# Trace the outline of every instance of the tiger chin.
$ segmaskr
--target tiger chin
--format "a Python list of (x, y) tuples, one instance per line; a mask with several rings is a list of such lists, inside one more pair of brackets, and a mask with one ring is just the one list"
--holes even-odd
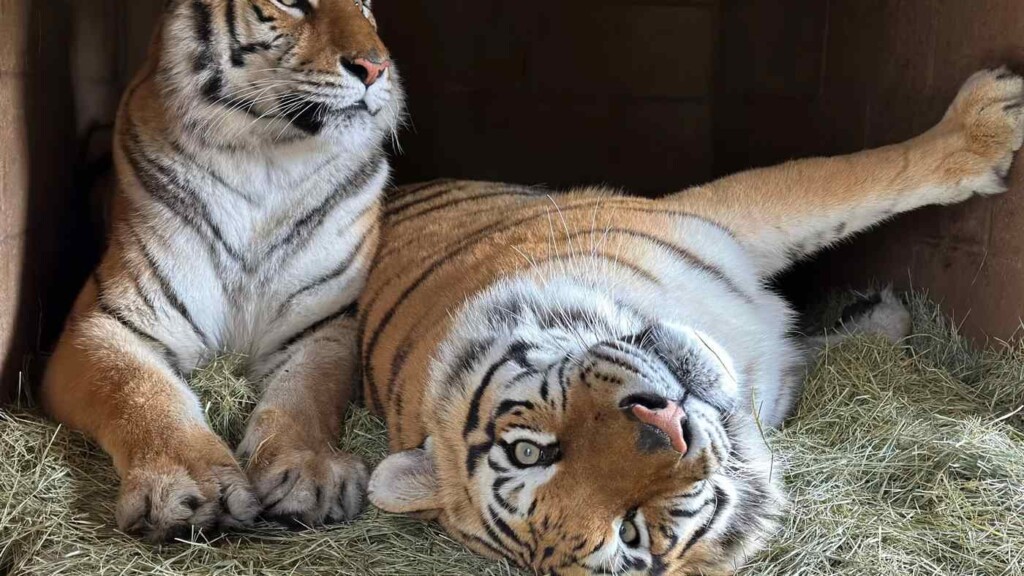
[[(120, 530), (157, 542), (186, 536), (203, 529), (227, 529), (251, 523), (257, 515), (310, 526), (351, 520), (362, 509), (368, 472), (359, 458), (336, 450), (342, 419), (355, 389), (357, 354), (355, 304), (378, 244), (380, 200), (390, 172), (383, 146), (402, 118), (403, 95), (396, 67), (377, 32), (369, 0), (168, 0), (146, 64), (124, 94), (117, 116), (114, 149), (116, 180), (107, 251), (79, 295), (44, 377), (41, 399), (50, 416), (90, 436), (111, 456), (121, 480), (115, 515)], [(237, 447), (213, 433), (188, 379), (192, 372), (225, 352), (246, 357), (245, 373), (261, 395)]]
[[(944, 118), (934, 128), (906, 142), (847, 156), (804, 160), (746, 172), (656, 200), (634, 198), (595, 188), (559, 194), (514, 185), (443, 181), (399, 189), (386, 203), (383, 243), (360, 305), (366, 400), (388, 423), (391, 453), (370, 477), (370, 500), (383, 510), (437, 520), (456, 539), (480, 554), (506, 559), (537, 574), (730, 574), (741, 568), (774, 534), (786, 509), (781, 463), (773, 458), (765, 433), (782, 425), (798, 403), (802, 378), (821, 340), (794, 336), (792, 310), (766, 283), (795, 261), (902, 212), (1005, 191), (1004, 179), (1024, 137), (1024, 85), (1021, 77), (1004, 69), (979, 72), (967, 81)], [(909, 332), (909, 315), (889, 292), (861, 305), (840, 334), (871, 331), (896, 341)]]

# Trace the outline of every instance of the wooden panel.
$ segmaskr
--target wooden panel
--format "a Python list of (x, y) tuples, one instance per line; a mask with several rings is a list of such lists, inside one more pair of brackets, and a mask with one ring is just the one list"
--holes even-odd
[[(747, 100), (724, 110), (740, 111), (723, 119), (721, 105), (716, 110), (716, 153), (720, 170), (776, 162), (787, 156), (842, 153), (901, 140), (923, 131), (939, 120), (961, 83), (975, 70), (1006, 61), (1024, 65), (1024, 13), (1018, 0), (832, 0), (827, 3), (809, 0), (773, 17), (775, 2), (767, 0), (735, 0), (725, 3), (724, 14), (734, 11), (760, 16), (725, 20), (744, 29), (723, 28), (724, 53), (737, 44), (734, 37), (756, 38), (745, 51), (792, 54), (794, 59), (774, 58), (766, 78), (755, 57), (751, 80), (744, 80), (741, 57), (724, 58), (725, 93), (743, 92)], [(864, 285), (874, 280), (927, 289), (964, 323), (965, 330), (973, 336), (1007, 338), (1018, 332), (1024, 303), (1024, 166), (1017, 166), (1011, 177), (1012, 192), (999, 198), (976, 200), (954, 207), (932, 208), (901, 218), (799, 270), (785, 282), (795, 297), (820, 290), (821, 285)], [(826, 7), (824, 55), (809, 53), (811, 43), (777, 34), (794, 18), (799, 22), (809, 16), (792, 16), (803, 11), (819, 11)], [(773, 73), (784, 79), (803, 78), (813, 60), (822, 63), (820, 93), (800, 103), (787, 93), (788, 82), (772, 83)], [(764, 138), (747, 140), (725, 136), (745, 126), (751, 132), (769, 134)]]
[(663, 193), (708, 179), (712, 162), (710, 98), (717, 33), (717, 2), (677, 1), (600, 0), (536, 3), (501, 0), (468, 3), (451, 0), (408, 0), (376, 4), (382, 34), (403, 72), (410, 98), (411, 128), (400, 135), (403, 154), (396, 159), (397, 181), (406, 182), (445, 176), (501, 180), (564, 187), (579, 184), (607, 183), (643, 193)]

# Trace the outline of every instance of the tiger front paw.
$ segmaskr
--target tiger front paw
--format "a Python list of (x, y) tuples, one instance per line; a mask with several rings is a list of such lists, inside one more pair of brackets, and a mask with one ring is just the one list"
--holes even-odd
[(362, 510), (368, 481), (367, 468), (358, 457), (344, 453), (332, 451), (297, 450), (273, 455), (257, 455), (249, 461), (249, 476), (264, 506), (263, 514), (267, 517), (288, 524), (296, 524), (307, 527), (344, 522), (354, 519)]
[(960, 153), (951, 154), (943, 163), (943, 170), (956, 184), (950, 188), (950, 196), (940, 199), (942, 203), (952, 203), (961, 201), (976, 193), (986, 195), (1004, 192), (1007, 188), (1005, 180), (1013, 161), (1015, 152), (1024, 144), (1024, 78), (1005, 67), (977, 72), (965, 82), (939, 127), (960, 134)]
[(211, 447), (198, 448), (186, 456), (162, 454), (150, 457), (132, 466), (123, 477), (116, 509), (116, 520), (121, 531), (154, 542), (168, 541), (189, 536), (193, 530), (232, 528), (250, 524), (260, 511), (260, 505), (246, 477), (227, 448), (217, 440), (210, 440)]

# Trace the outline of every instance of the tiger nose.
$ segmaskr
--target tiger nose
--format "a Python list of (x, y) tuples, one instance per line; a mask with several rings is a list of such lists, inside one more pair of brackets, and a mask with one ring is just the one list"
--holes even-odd
[(367, 58), (356, 58), (351, 60), (345, 59), (342, 62), (342, 66), (348, 71), (358, 78), (368, 87), (373, 85), (379, 78), (391, 65), (391, 61), (388, 58), (377, 62)]
[(648, 394), (634, 394), (623, 400), (620, 406), (623, 410), (627, 410), (636, 420), (661, 432), (667, 438), (673, 449), (682, 455), (686, 455), (688, 451), (685, 428), (687, 421), (687, 416), (682, 406), (679, 402)]

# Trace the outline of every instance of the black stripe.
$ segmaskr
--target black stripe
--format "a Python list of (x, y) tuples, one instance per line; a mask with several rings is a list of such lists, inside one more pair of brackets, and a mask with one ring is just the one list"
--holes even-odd
[(492, 440), (478, 444), (471, 445), (468, 450), (465, 464), (468, 476), (473, 477), (475, 473), (479, 460), (487, 454), (493, 446)]
[(485, 199), (506, 197), (516, 197), (530, 195), (535, 195), (531, 192), (515, 191), (501, 191), (497, 192), (490, 192), (469, 196), (461, 197), (437, 204), (428, 207), (419, 211), (398, 218), (390, 214), (387, 221), (389, 226), (396, 227), (408, 221), (436, 212), (455, 207), (461, 204)]
[(703, 537), (709, 532), (714, 525), (716, 520), (728, 505), (729, 501), (727, 494), (719, 487), (715, 486), (715, 508), (713, 513), (709, 520), (692, 535), (678, 555), (679, 560), (684, 558), (688, 551)]
[(703, 511), (709, 506), (715, 503), (716, 499), (713, 497), (707, 499), (694, 509), (669, 509), (669, 515), (674, 518), (693, 518)]
[(236, 17), (237, 19), (235, 0), (227, 0), (226, 11), (226, 22), (231, 48), (231, 60), (232, 66), (237, 67), (244, 66), (244, 60), (243, 55), (239, 48), (242, 45), (238, 36)]
[(501, 417), (517, 408), (524, 408), (527, 410), (534, 410), (535, 406), (531, 401), (503, 400), (495, 410), (492, 420), (500, 419)]
[(205, 165), (193, 154), (182, 146), (177, 140), (171, 139), (168, 143), (174, 151), (177, 156), (174, 161), (185, 160), (191, 165), (194, 172), (202, 173), (210, 177), (219, 185), (244, 201), (251, 206), (255, 206), (259, 205), (258, 200), (247, 193), (229, 184), (213, 169)]
[(220, 100), (223, 87), (223, 76), (218, 68), (203, 84), (201, 89), (204, 97), (211, 102)]
[(551, 374), (557, 365), (553, 364), (545, 371), (541, 380), (540, 394), (541, 398), (544, 402), (547, 402), (549, 397), (549, 381), (551, 377)]
[(496, 546), (491, 544), (479, 537), (465, 532), (449, 523), (446, 524), (446, 528), (455, 532), (457, 536), (464, 540), (471, 542), (480, 546), (487, 550), (496, 557), (503, 558), (506, 556), (505, 552)]
[(141, 339), (156, 347), (157, 351), (175, 372), (181, 373), (181, 367), (177, 355), (165, 344), (157, 338), (141, 328), (125, 315), (113, 309), (106, 301), (106, 292), (101, 278), (97, 270), (94, 274), (94, 280), (97, 285), (97, 305), (100, 312), (116, 321), (123, 327)]
[(193, 31), (200, 49), (194, 67), (194, 71), (199, 72), (209, 69), (214, 66), (213, 44), (212, 40), (213, 32), (212, 14), (210, 8), (201, 0), (192, 0)]
[(173, 214), (177, 216), (194, 230), (204, 241), (211, 256), (216, 257), (216, 248), (213, 243), (220, 246), (228, 256), (249, 273), (254, 271), (253, 266), (239, 252), (236, 248), (227, 242), (220, 228), (216, 224), (206, 204), (202, 201), (199, 193), (181, 178), (179, 174), (145, 152), (145, 148), (130, 116), (125, 123), (126, 155), (135, 175), (145, 191)]
[(357, 309), (357, 304), (353, 302), (346, 305), (339, 310), (311, 324), (293, 335), (276, 348), (271, 354), (276, 354), (282, 350), (286, 350), (307, 337), (315, 333), (328, 324), (337, 319), (346, 316), (355, 316)]
[(690, 266), (710, 275), (716, 280), (726, 285), (729, 290), (748, 302), (752, 302), (752, 298), (733, 282), (723, 270), (699, 257), (683, 247), (653, 235), (638, 231), (624, 228), (609, 228), (601, 230), (577, 232), (573, 235), (573, 239), (586, 234), (619, 234), (654, 244), (663, 249), (670, 252), (678, 259)]
[(610, 263), (629, 270), (642, 278), (649, 283), (660, 286), (662, 282), (654, 274), (637, 265), (627, 262), (621, 260), (619, 255), (591, 252), (584, 254), (573, 252), (552, 255), (539, 259), (530, 260), (530, 267), (538, 267), (542, 265), (566, 261), (571, 261), (586, 258), (592, 258)]
[(128, 228), (140, 249), (145, 261), (156, 280), (164, 297), (181, 317), (185, 319), (193, 331), (201, 340), (207, 348), (211, 348), (211, 343), (207, 336), (198, 326), (191, 313), (162, 271), (150, 250), (133, 226), (129, 223)]
[(611, 364), (620, 368), (637, 376), (642, 376), (643, 372), (634, 366), (622, 360), (609, 356), (606, 354), (599, 351), (592, 351), (588, 354), (593, 357), (606, 363)]
[(245, 65), (244, 56), (249, 54), (272, 49), (273, 42), (268, 42), (260, 41), (246, 44), (241, 42), (238, 34), (237, 25), (238, 16), (236, 10), (235, 0), (228, 0), (226, 10), (226, 23), (229, 35), (232, 67), (241, 67)]
[(296, 299), (308, 292), (316, 289), (340, 277), (348, 271), (362, 251), (369, 237), (376, 232), (376, 228), (372, 226), (364, 233), (358, 242), (341, 261), (336, 267), (317, 278), (310, 283), (289, 295), (280, 306), (279, 310), (278, 317), (282, 316), (287, 309), (291, 307)]
[[(327, 197), (318, 205), (308, 211), (299, 218), (285, 236), (277, 241), (269, 250), (270, 256), (287, 247), (292, 246), (295, 250), (299, 249), (299, 243), (309, 238), (324, 222), (342, 200), (342, 199), (357, 196), (354, 192), (362, 192), (374, 176), (379, 173), (386, 161), (382, 153), (376, 153), (338, 185), (334, 192)], [(373, 208), (378, 203), (371, 203), (366, 210)]]
[(404, 389), (393, 391), (397, 377), (398, 372), (406, 360), (410, 350), (406, 347), (398, 350), (393, 358), (392, 369), (393, 378), (389, 382), (392, 382), (392, 388), (389, 388), (389, 395), (393, 400), (392, 406), (393, 410), (393, 414), (388, 418), (394, 428), (394, 437), (401, 437), (404, 422), (402, 416), (404, 412)]
[(568, 381), (565, 375), (565, 369), (569, 362), (569, 358), (566, 358), (561, 364), (559, 368), (558, 377), (561, 390), (562, 402), (561, 409), (564, 413), (568, 409), (567, 405)]
[(494, 508), (488, 505), (488, 512), (490, 519), (501, 532), (505, 536), (516, 545), (524, 549), (526, 546), (511, 527), (502, 519)]
[(525, 357), (530, 348), (528, 344), (521, 342), (514, 342), (510, 348), (487, 372), (479, 385), (476, 389), (472, 398), (463, 432), (464, 438), (468, 438), (470, 434), (479, 428), (481, 418), (479, 412), (483, 397), (491, 385), (498, 370), (513, 361), (525, 366)]
[(144, 303), (151, 314), (156, 315), (156, 310), (155, 305), (151, 298), (150, 294), (143, 288), (139, 279), (135, 274), (129, 274), (135, 291)]
[[(389, 218), (402, 212), (410, 208), (444, 195), (452, 191), (462, 190), (462, 187), (454, 188), (446, 187), (436, 192), (427, 194), (421, 197), (417, 196), (422, 192), (432, 190), (439, 186), (450, 186), (458, 183), (458, 181), (446, 179), (442, 179), (415, 186), (408, 189), (397, 189), (393, 190), (386, 200), (385, 216)], [(395, 203), (400, 200), (408, 202), (400, 204)], [(393, 196), (394, 192), (402, 192), (397, 196)]]
[(505, 548), (505, 551), (500, 554), (500, 557), (505, 558), (511, 556), (518, 561), (526, 565), (522, 558), (522, 554), (514, 551), (504, 542), (500, 536), (486, 519), (482, 519), (482, 523), (485, 531), (490, 538), (501, 546)]
[(443, 381), (450, 390), (457, 388), (459, 384), (457, 381), (467, 374), (471, 372), (475, 366), (495, 342), (492, 338), (487, 340), (475, 341), (470, 342), (464, 346), (462, 350), (456, 355), (455, 359), (448, 368), (448, 372)]
[(250, 6), (257, 18), (261, 23), (272, 23), (276, 22), (276, 19), (264, 13), (254, 0), (250, 0)]
[(193, 68), (196, 73), (208, 71), (209, 75), (203, 82), (201, 90), (203, 97), (210, 101), (217, 101), (222, 93), (224, 80), (222, 72), (217, 65), (214, 51), (213, 34), (213, 19), (211, 9), (201, 0), (193, 0), (192, 4), (193, 20), (193, 29), (199, 49), (198, 53), (194, 62)]
[(518, 509), (502, 496), (500, 492), (500, 488), (497, 483), (492, 486), (492, 496), (504, 510), (510, 514), (515, 515), (519, 513)]

